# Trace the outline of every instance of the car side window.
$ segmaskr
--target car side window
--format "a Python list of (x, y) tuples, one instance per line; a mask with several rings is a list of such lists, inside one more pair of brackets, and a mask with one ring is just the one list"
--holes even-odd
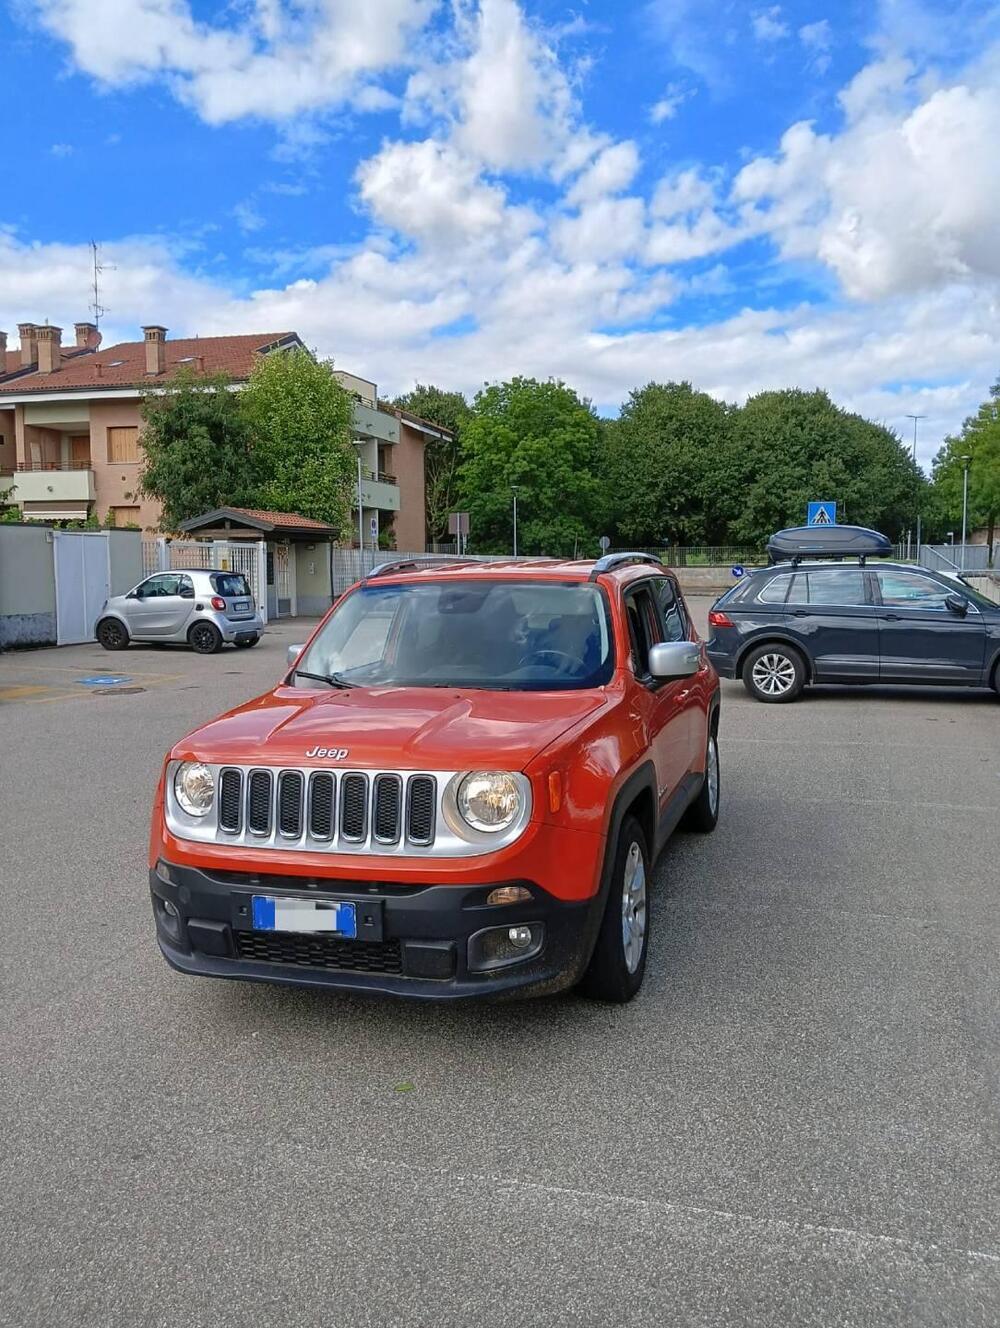
[(649, 662), (649, 649), (662, 639), (662, 632), (657, 621), (657, 615), (648, 586), (642, 586), (626, 593), (625, 601), (632, 651), (633, 666), (637, 677), (644, 679), (650, 677)]
[(926, 576), (920, 576), (913, 572), (877, 571), (879, 593), (882, 597), (882, 603), (900, 609), (946, 609), (945, 599), (957, 592)]
[(160, 574), (150, 578), (138, 587), (138, 596), (143, 599), (163, 597), (178, 594), (178, 584), (181, 578), (172, 574)]
[(800, 572), (796, 574), (789, 602), (821, 606), (855, 607), (867, 605), (863, 570), (857, 567), (813, 569), (806, 573)]
[(655, 600), (657, 605), (663, 641), (678, 642), (687, 639), (689, 630), (686, 616), (681, 602), (675, 592), (672, 582), (667, 577), (657, 579), (653, 584)]
[(757, 601), (761, 603), (774, 604), (785, 603), (793, 577), (786, 575), (781, 575), (772, 578), (763, 585), (757, 595)]

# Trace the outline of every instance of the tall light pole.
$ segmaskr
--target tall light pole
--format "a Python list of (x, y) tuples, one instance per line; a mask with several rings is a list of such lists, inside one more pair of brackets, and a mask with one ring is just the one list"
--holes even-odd
[(513, 557), (517, 558), (517, 507), (518, 493), (522, 486), (514, 485), (510, 486), (513, 496)]
[(971, 455), (966, 454), (959, 458), (963, 464), (963, 505), (962, 528), (962, 548), (960, 562), (961, 569), (965, 570), (966, 554), (968, 499), (968, 480), (970, 463), (972, 459)]
[[(908, 414), (906, 417), (913, 420), (913, 447), (912, 454), (914, 463), (917, 464), (917, 429), (918, 421), (922, 419), (926, 419), (927, 415), (915, 414)], [(920, 558), (921, 532), (921, 515), (918, 509), (917, 518), (916, 547), (917, 562), (919, 562)]]
[(907, 414), (906, 418), (913, 420), (913, 449), (912, 453), (914, 462), (916, 463), (917, 457), (917, 425), (919, 420), (929, 418), (925, 415), (919, 414)]

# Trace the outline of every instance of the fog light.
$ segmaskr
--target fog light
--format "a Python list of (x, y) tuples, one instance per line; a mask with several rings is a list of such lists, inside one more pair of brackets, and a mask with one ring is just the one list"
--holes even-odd
[(174, 918), (179, 917), (179, 912), (173, 903), (168, 900), (163, 900), (163, 906), (164, 912), (169, 916)]
[(527, 901), (532, 898), (531, 893), (526, 887), (515, 885), (507, 885), (494, 888), (488, 895), (486, 899), (486, 905), (504, 905)]
[(533, 937), (531, 928), (525, 925), (513, 926), (508, 931), (508, 938), (512, 945), (519, 949), (526, 949), (532, 942)]

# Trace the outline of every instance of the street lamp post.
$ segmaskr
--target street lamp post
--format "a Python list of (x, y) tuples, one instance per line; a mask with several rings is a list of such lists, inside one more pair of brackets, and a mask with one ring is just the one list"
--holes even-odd
[(513, 496), (513, 557), (517, 558), (517, 510), (518, 492), (522, 486), (514, 485), (510, 486)]
[[(915, 414), (908, 414), (907, 417), (913, 420), (913, 444), (912, 455), (914, 463), (917, 464), (917, 426), (919, 420), (927, 418), (927, 415)], [(916, 550), (917, 561), (919, 561), (920, 557), (921, 531), (921, 515), (918, 510), (917, 517)]]
[(971, 455), (964, 455), (959, 458), (963, 464), (963, 504), (962, 527), (962, 548), (960, 562), (961, 569), (965, 570), (966, 556), (967, 524), (968, 504), (968, 486), (969, 466), (972, 459)]

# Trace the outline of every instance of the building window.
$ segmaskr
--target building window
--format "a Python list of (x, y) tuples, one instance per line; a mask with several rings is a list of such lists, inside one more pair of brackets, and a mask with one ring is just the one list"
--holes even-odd
[(110, 511), (113, 526), (120, 529), (133, 525), (140, 525), (140, 508), (136, 506), (111, 506)]
[(107, 431), (108, 441), (108, 461), (114, 463), (134, 463), (139, 461), (138, 448), (138, 426), (124, 426), (120, 427), (109, 427)]

